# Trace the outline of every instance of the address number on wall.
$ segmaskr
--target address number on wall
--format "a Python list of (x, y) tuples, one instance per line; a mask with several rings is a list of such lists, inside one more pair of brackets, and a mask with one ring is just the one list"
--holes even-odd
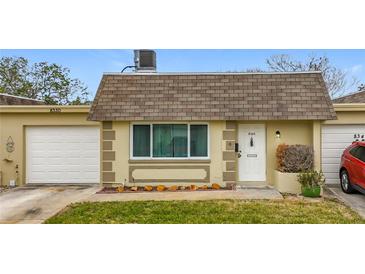
[(50, 108), (50, 112), (61, 112), (61, 108)]

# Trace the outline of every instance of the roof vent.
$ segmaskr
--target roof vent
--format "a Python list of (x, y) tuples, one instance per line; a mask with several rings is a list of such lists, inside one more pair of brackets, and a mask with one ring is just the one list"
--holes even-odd
[(156, 72), (156, 55), (155, 51), (151, 50), (134, 50), (134, 59), (136, 72)]

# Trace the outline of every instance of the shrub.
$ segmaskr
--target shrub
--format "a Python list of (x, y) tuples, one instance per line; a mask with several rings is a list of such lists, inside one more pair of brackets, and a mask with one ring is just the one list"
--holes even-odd
[(279, 144), (276, 151), (277, 165), (277, 169), (281, 171), (283, 170), (284, 162), (284, 154), (285, 150), (289, 147), (287, 144)]
[(277, 159), (278, 170), (282, 172), (294, 173), (308, 171), (313, 169), (314, 156), (313, 155), (313, 149), (311, 146), (303, 145), (287, 145), (283, 144), (278, 146), (276, 155)]
[(297, 178), (299, 183), (304, 187), (308, 187), (313, 188), (311, 187), (316, 187), (320, 186), (324, 184), (325, 180), (324, 174), (323, 174), (321, 170), (320, 172), (313, 170), (305, 172), (298, 174)]

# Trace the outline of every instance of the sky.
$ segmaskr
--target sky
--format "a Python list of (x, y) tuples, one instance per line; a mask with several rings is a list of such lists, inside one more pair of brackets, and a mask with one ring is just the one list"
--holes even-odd
[[(302, 60), (311, 55), (320, 56), (325, 55), (330, 59), (331, 63), (347, 72), (349, 76), (357, 77), (363, 83), (365, 83), (365, 50), (328, 50), (324, 49), (316, 50), (312, 49), (308, 50), (250, 50), (246, 49), (238, 50), (207, 50), (203, 49), (195, 50), (188, 49), (184, 50), (173, 49), (173, 50), (162, 49), (156, 50), (157, 60), (157, 72), (214, 72), (237, 71), (245, 71), (246, 69), (255, 68), (267, 69), (265, 59), (273, 55), (282, 54), (287, 54), (296, 59)], [(7, 56), (26, 57), (31, 63), (35, 62), (46, 61), (50, 63), (56, 63), (66, 67), (70, 68), (72, 77), (77, 78), (86, 84), (92, 97), (94, 96), (103, 73), (108, 72), (120, 72), (126, 65), (133, 65), (133, 50), (122, 49), (108, 50), (97, 49), (59, 50), (52, 49), (48, 50), (41, 49), (37, 50), (15, 49), (0, 49), (0, 57)], [(352, 89), (350, 92), (357, 91)]]

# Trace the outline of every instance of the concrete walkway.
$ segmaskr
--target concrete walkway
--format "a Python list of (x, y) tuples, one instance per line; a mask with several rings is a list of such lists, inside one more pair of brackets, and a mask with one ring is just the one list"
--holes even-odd
[(358, 193), (352, 194), (348, 194), (344, 193), (339, 185), (335, 185), (331, 186), (332, 185), (327, 185), (327, 190), (335, 197), (351, 208), (358, 213), (361, 217), (365, 219), (365, 195)]
[(241, 200), (248, 199), (283, 199), (282, 195), (276, 190), (270, 187), (262, 187), (256, 188), (252, 187), (248, 188), (238, 189), (234, 191), (228, 190), (206, 191), (184, 192), (171, 192), (129, 193), (98, 194), (95, 194), (84, 200), (87, 201), (95, 202), (108, 201), (133, 201), (156, 200), (160, 201), (177, 200), (203, 200), (226, 199), (237, 199)]
[(19, 187), (0, 194), (0, 223), (41, 223), (45, 220), (54, 215), (68, 205), (68, 204), (80, 201), (89, 197), (101, 188), (98, 186), (43, 186), (41, 187)]

